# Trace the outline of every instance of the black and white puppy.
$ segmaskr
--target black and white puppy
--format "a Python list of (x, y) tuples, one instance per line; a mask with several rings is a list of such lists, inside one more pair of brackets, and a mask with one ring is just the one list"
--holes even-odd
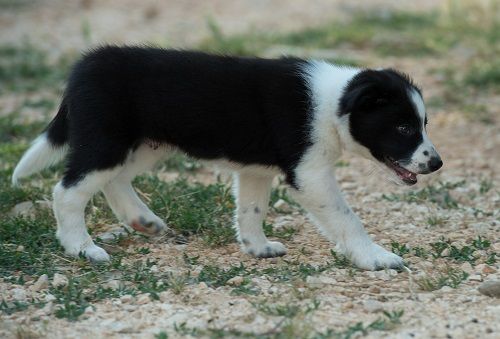
[(370, 270), (401, 267), (402, 259), (373, 242), (341, 194), (334, 173), (334, 164), (345, 149), (378, 163), (394, 181), (410, 185), (417, 183), (417, 175), (433, 172), (442, 167), (442, 162), (426, 133), (426, 112), (420, 90), (405, 75), (389, 69), (372, 70), (337, 66), (321, 61), (308, 61), (294, 58), (266, 59), (210, 55), (205, 53), (134, 47), (104, 47), (87, 54), (73, 69), (58, 114), (22, 158), (12, 174), (14, 182), (66, 158), (66, 170), (62, 179), (55, 187), (53, 196), (58, 238), (68, 254), (76, 256), (81, 252), (92, 261), (108, 261), (109, 255), (93, 242), (85, 226), (84, 209), (91, 197), (101, 189), (118, 219), (140, 231), (156, 233), (165, 228), (165, 223), (140, 200), (130, 183), (135, 176), (148, 169), (175, 149), (206, 162), (223, 166), (234, 172), (234, 190), (237, 203), (235, 228), (243, 251), (257, 257), (281, 256), (287, 252), (282, 243), (267, 240), (261, 228), (267, 211), (272, 179), (278, 174), (284, 175), (296, 200), (308, 211), (325, 236), (330, 240), (359, 267)]

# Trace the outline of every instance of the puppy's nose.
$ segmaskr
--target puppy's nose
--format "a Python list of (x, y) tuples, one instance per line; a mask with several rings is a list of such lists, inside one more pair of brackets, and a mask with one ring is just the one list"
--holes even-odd
[(428, 163), (428, 167), (431, 172), (437, 171), (438, 169), (442, 167), (443, 163), (440, 157), (438, 156), (432, 156), (429, 161)]

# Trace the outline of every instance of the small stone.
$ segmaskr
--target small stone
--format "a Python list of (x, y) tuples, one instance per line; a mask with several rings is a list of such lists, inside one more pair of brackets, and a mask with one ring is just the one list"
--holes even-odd
[(475, 271), (474, 270), (472, 266), (469, 262), (464, 262), (460, 267), (463, 271), (469, 274), (471, 274)]
[(240, 286), (244, 282), (244, 278), (240, 276), (235, 276), (227, 281), (227, 284), (233, 286)]
[(363, 301), (363, 306), (366, 311), (371, 313), (383, 310), (383, 303), (382, 303), (379, 301), (369, 299), (371, 300), (367, 300)]
[(440, 290), (445, 293), (448, 293), (453, 291), (454, 289), (452, 287), (448, 286), (443, 286)]
[(354, 304), (350, 301), (347, 302), (342, 305), (343, 309), (348, 310), (348, 309), (352, 309), (354, 306)]
[(201, 282), (198, 284), (198, 288), (203, 289), (207, 289), (208, 287), (208, 286), (205, 282)]
[(52, 286), (55, 287), (62, 287), (67, 285), (68, 283), (68, 278), (64, 275), (57, 273), (55, 273), (52, 282)]
[(380, 288), (376, 286), (370, 286), (368, 290), (369, 292), (377, 294), (381, 292)]
[(276, 209), (285, 212), (289, 212), (291, 211), (291, 207), (290, 206), (285, 200), (281, 199), (280, 199), (272, 206)]
[(496, 269), (486, 264), (480, 264), (475, 267), (475, 273), (485, 274), (486, 275), (494, 273), (496, 273)]
[(48, 302), (47, 303), (42, 309), (44, 313), (44, 314), (49, 315), (53, 312), (53, 310), (54, 306), (52, 301)]
[[(380, 279), (386, 281), (391, 279), (391, 273), (386, 270), (382, 271), (378, 271), (374, 272), (374, 276), (378, 279)], [(397, 275), (397, 272), (396, 273)]]
[(109, 326), (113, 331), (121, 333), (131, 333), (133, 330), (131, 326), (129, 324), (121, 322), (114, 322)]
[(29, 216), (33, 213), (33, 209), (34, 205), (31, 201), (24, 201), (26, 202), (22, 202), (15, 205), (10, 212), (11, 217), (12, 216), (25, 216), (23, 217)]
[(422, 301), (423, 302), (429, 302), (434, 301), (436, 297), (435, 294), (425, 292), (427, 293), (419, 293), (418, 296), (418, 300)]
[(490, 280), (492, 281), (487, 281), (481, 284), (478, 288), (479, 292), (487, 296), (500, 298), (500, 280)]
[(137, 299), (136, 303), (139, 305), (141, 305), (146, 304), (150, 302), (150, 298), (148, 294), (141, 294)]
[(23, 252), (25, 249), (23, 245), (19, 245), (16, 249), (17, 252)]
[(46, 302), (51, 302), (56, 300), (57, 298), (53, 295), (49, 293), (47, 294), (46, 294), (44, 299), (45, 299)]
[(475, 275), (470, 275), (468, 278), (468, 280), (473, 281), (482, 281), (482, 278), (480, 274), (473, 274)]
[(306, 282), (309, 287), (315, 287), (317, 288), (322, 287), (326, 285), (333, 285), (337, 284), (337, 280), (333, 278), (322, 276), (309, 276), (306, 278)]
[(173, 297), (171, 292), (169, 291), (164, 291), (159, 293), (159, 298), (162, 303), (164, 303), (172, 300)]
[(14, 300), (19, 301), (25, 301), (26, 299), (26, 292), (24, 289), (20, 288), (15, 288), (11, 290), (11, 293)]
[(124, 227), (120, 226), (111, 229), (99, 235), (99, 238), (102, 242), (107, 243), (111, 243), (115, 241), (121, 237), (125, 237), (129, 234)]
[(109, 288), (113, 290), (117, 290), (121, 288), (123, 285), (121, 281), (113, 279), (104, 284), (105, 289), (106, 288)]
[(33, 285), (31, 288), (34, 291), (40, 291), (48, 288), (49, 286), (49, 280), (47, 274), (42, 274), (38, 279)]
[(94, 312), (94, 308), (91, 306), (87, 306), (84, 311), (85, 314), (88, 315), (93, 314)]
[(125, 304), (128, 303), (129, 303), (133, 300), (133, 296), (128, 294), (126, 295), (124, 295), (120, 297), (121, 302)]

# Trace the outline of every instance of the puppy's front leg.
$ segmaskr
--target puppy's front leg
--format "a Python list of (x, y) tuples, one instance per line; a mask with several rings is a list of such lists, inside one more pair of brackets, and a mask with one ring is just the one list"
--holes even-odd
[(329, 240), (336, 242), (338, 250), (349, 258), (358, 267), (369, 270), (374, 270), (386, 268), (400, 268), (404, 265), (402, 258), (386, 250), (373, 242), (364, 229), (360, 220), (348, 205), (342, 195), (332, 170), (325, 168), (298, 172), (299, 190), (293, 190), (295, 199), (311, 214), (315, 223)]

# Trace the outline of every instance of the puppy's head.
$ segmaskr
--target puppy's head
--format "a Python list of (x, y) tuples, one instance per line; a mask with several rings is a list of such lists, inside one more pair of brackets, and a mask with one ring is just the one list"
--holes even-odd
[(351, 143), (357, 144), (350, 150), (364, 150), (358, 152), (380, 163), (392, 179), (399, 183), (414, 185), (417, 181), (417, 174), (427, 174), (438, 170), (442, 165), (441, 158), (426, 133), (427, 115), (420, 90), (415, 86), (407, 76), (390, 69), (382, 70), (364, 70), (359, 73), (348, 83), (340, 100), (340, 115), (348, 121)]

